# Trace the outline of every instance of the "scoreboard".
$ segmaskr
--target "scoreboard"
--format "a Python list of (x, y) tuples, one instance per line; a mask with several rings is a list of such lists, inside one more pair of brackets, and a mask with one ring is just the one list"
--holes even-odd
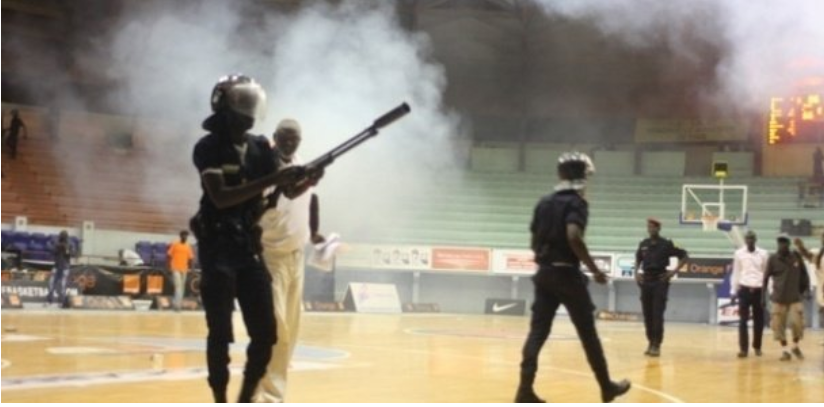
[(824, 143), (824, 95), (820, 93), (810, 93), (792, 97), (775, 97), (771, 99), (768, 125), (767, 140), (769, 145), (793, 143)]

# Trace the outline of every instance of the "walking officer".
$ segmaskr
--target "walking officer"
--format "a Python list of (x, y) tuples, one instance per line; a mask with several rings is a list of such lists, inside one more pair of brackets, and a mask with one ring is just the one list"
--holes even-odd
[(587, 359), (600, 387), (602, 401), (609, 402), (628, 391), (631, 385), (628, 381), (615, 382), (611, 381), (602, 346), (596, 330), (594, 314), (595, 308), (587, 288), (588, 280), (581, 270), (581, 261), (592, 272), (595, 280), (600, 284), (605, 284), (609, 278), (595, 264), (583, 239), (588, 220), (588, 204), (584, 197), (587, 177), (594, 173), (594, 166), (587, 155), (575, 152), (562, 154), (558, 164), (558, 174), (561, 181), (555, 188), (555, 192), (542, 198), (537, 205), (531, 225), (532, 246), (539, 269), (532, 279), (535, 289), (530, 330), (522, 351), (521, 376), (515, 402), (545, 402), (536, 395), (533, 387), (537, 371), (538, 357), (541, 349), (548, 338), (559, 306), (564, 305), (583, 345)]

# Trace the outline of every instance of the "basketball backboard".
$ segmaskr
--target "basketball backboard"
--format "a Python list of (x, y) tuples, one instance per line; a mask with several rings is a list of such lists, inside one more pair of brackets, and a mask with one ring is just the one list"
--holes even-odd
[(722, 179), (719, 184), (683, 184), (682, 191), (680, 217), (679, 221), (681, 225), (702, 226), (708, 231), (718, 228), (729, 228), (735, 226), (746, 226), (749, 220), (748, 206), (748, 187), (744, 185), (725, 185)]

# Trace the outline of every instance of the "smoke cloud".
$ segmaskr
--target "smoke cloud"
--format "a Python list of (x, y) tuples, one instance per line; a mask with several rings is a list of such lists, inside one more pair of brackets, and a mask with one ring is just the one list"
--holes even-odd
[(685, 65), (706, 64), (707, 48), (718, 50), (718, 60), (708, 62), (714, 65), (714, 84), (701, 88), (703, 101), (715, 107), (758, 113), (765, 111), (771, 97), (791, 94), (805, 87), (805, 81), (812, 76), (824, 77), (824, 27), (820, 16), (824, 15), (824, 3), (816, 0), (791, 0), (780, 4), (766, 1), (726, 0), (661, 1), (651, 0), (619, 0), (609, 1), (587, 0), (564, 1), (548, 0), (533, 0), (549, 14), (590, 23), (596, 27), (609, 39), (619, 40), (634, 48), (650, 48), (662, 45), (671, 54), (673, 62), (668, 69), (675, 70), (684, 69)]
[[(459, 120), (441, 104), (446, 81), (443, 68), (430, 59), (431, 45), (426, 35), (405, 30), (400, 26), (393, 3), (385, 2), (308, 2), (291, 12), (256, 3), (215, 1), (153, 1), (125, 2), (120, 18), (94, 46), (94, 52), (110, 56), (102, 75), (120, 84), (118, 91), (109, 93), (111, 104), (137, 116), (136, 136), (148, 155), (133, 179), (144, 195), (159, 194), (176, 202), (172, 211), (166, 205), (155, 208), (183, 222), (181, 206), (194, 213), (200, 192), (198, 176), (191, 162), (191, 151), (198, 138), (204, 134), (199, 125), (210, 114), (209, 95), (218, 78), (228, 73), (244, 73), (257, 79), (268, 91), (269, 107), (266, 119), (258, 122), (252, 132), (270, 137), (281, 119), (294, 118), (302, 125), (304, 141), (298, 154), (307, 162), (370, 125), (374, 119), (403, 102), (409, 102), (413, 112), (331, 166), (318, 189), (322, 210), (322, 229), (341, 232), (345, 238), (366, 240), (373, 233), (402, 217), (396, 211), (400, 203), (425, 198), (434, 176), (457, 163), (455, 143), (461, 131)], [(72, 161), (62, 165), (83, 167), (82, 162)]]

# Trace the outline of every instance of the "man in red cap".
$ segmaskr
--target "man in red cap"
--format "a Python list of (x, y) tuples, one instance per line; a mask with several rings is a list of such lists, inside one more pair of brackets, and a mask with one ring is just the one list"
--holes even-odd
[[(670, 240), (660, 236), (661, 222), (653, 217), (647, 220), (648, 237), (641, 242), (636, 253), (635, 277), (641, 292), (641, 300), (647, 338), (649, 345), (644, 355), (655, 357), (660, 356), (660, 347), (663, 341), (664, 327), (664, 317), (668, 295), (670, 281), (687, 262), (688, 256), (686, 251), (678, 247)], [(677, 257), (680, 261), (674, 270), (668, 269), (671, 257)]]

